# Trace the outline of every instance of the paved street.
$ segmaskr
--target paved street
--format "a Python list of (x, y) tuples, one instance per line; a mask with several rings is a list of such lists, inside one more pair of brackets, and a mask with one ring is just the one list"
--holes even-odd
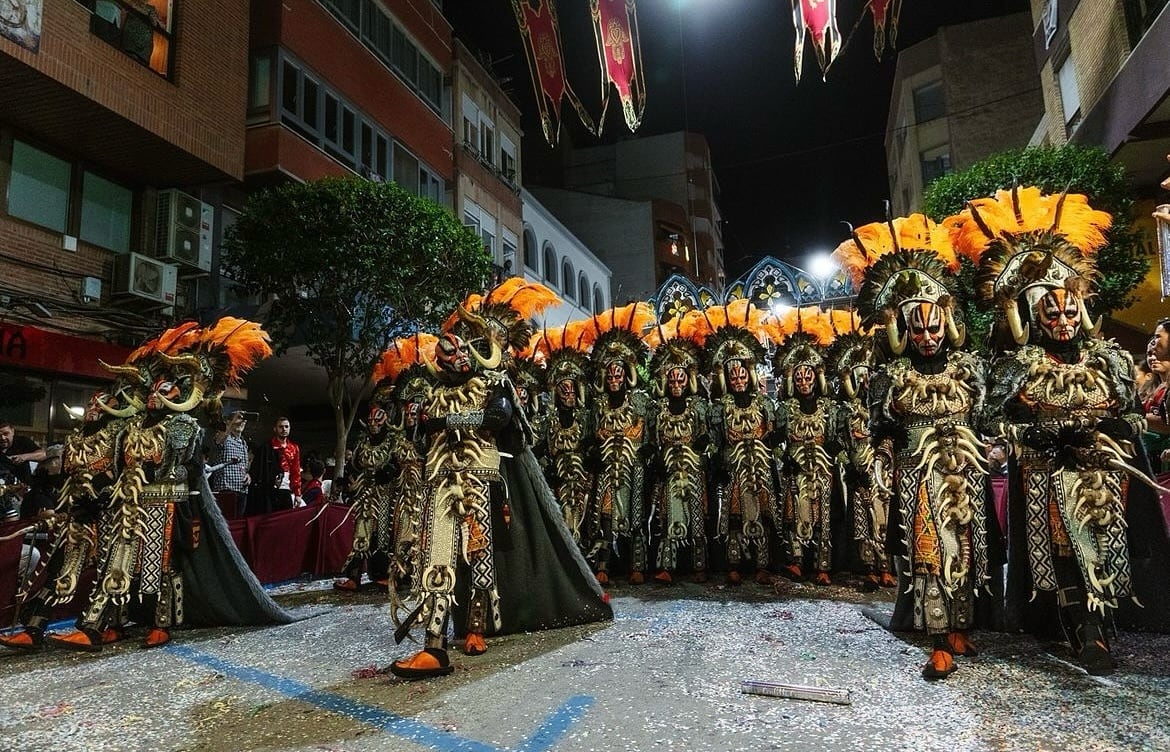
[[(980, 657), (961, 660), (961, 669), (947, 682), (929, 685), (918, 676), (925, 644), (889, 634), (860, 612), (863, 607), (888, 608), (888, 594), (874, 599), (840, 586), (825, 590), (782, 582), (773, 589), (756, 585), (614, 588), (614, 623), (493, 640), (485, 657), (457, 657), (454, 675), (431, 682), (405, 683), (384, 672), (391, 661), (416, 649), (409, 643), (395, 647), (385, 606), (371, 593), (347, 600), (318, 583), (287, 588), (281, 599), (314, 616), (290, 625), (265, 629), (184, 631), (166, 648), (146, 652), (130, 641), (95, 656), (54, 652), (0, 657), (4, 702), (0, 709), (1, 750), (468, 750), (863, 750), (1164, 750), (1170, 748), (1168, 636), (1123, 634), (1117, 648), (1122, 668), (1111, 678), (1094, 679), (1028, 638), (979, 634)], [(849, 689), (853, 704), (846, 706), (740, 694), (743, 678)]]

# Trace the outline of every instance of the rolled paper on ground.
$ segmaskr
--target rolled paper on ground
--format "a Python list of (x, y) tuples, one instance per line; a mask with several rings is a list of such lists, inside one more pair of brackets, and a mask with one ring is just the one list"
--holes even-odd
[(850, 691), (848, 690), (749, 680), (743, 680), (741, 684), (741, 693), (818, 702), (823, 702), (846, 705), (851, 705)]

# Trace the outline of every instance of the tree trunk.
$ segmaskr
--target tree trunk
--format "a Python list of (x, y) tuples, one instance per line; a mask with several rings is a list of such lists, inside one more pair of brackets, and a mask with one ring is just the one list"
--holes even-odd
[(353, 419), (351, 406), (349, 417), (346, 413), (346, 402), (344, 398), (345, 382), (343, 376), (330, 373), (328, 377), (327, 391), (334, 414), (335, 432), (335, 467), (334, 478), (344, 477), (346, 469), (345, 464), (348, 431)]

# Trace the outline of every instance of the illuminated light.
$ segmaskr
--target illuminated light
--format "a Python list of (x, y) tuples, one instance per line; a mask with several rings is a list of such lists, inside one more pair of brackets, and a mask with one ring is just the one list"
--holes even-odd
[(821, 252), (811, 255), (807, 262), (807, 271), (814, 277), (819, 280), (827, 279), (831, 277), (838, 271), (839, 267), (829, 254)]

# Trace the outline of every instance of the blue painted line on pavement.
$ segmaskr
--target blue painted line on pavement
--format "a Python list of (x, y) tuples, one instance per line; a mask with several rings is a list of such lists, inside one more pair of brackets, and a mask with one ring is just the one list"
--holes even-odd
[(517, 748), (517, 752), (545, 752), (557, 743), (577, 721), (581, 719), (586, 711), (594, 702), (594, 697), (579, 695), (570, 698), (557, 710), (553, 713), (536, 729), (532, 735)]
[[(172, 643), (162, 648), (168, 652), (236, 679), (261, 686), (286, 696), (353, 719), (399, 737), (442, 752), (501, 752), (502, 748), (435, 728), (419, 721), (333, 693), (317, 690), (306, 684), (247, 666), (236, 664), (186, 646)], [(524, 752), (547, 752), (578, 721), (594, 700), (586, 696), (574, 696), (552, 713), (518, 749)]]

